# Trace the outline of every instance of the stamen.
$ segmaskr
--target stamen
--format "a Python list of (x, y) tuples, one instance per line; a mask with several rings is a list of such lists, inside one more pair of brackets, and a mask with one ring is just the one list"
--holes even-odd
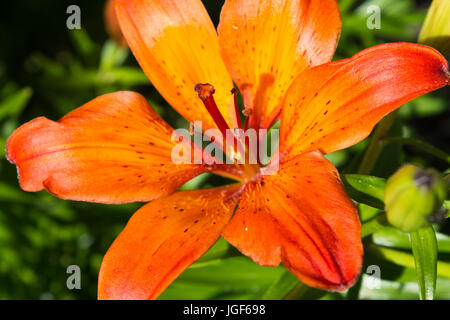
[[(215, 123), (221, 132), (224, 138), (227, 137), (227, 130), (230, 130), (228, 125), (221, 113), (213, 97), (215, 90), (211, 84), (207, 83), (205, 84), (197, 84), (194, 89), (198, 94), (199, 98), (201, 99), (212, 118)], [(245, 157), (246, 152), (240, 141), (236, 136), (236, 134), (233, 135), (234, 140), (232, 146), (226, 146), (226, 149), (230, 148), (234, 149), (235, 155), (231, 158), (240, 157)], [(237, 100), (236, 95), (237, 92), (233, 88), (232, 92), (235, 96), (235, 111), (238, 112)], [(240, 123), (240, 117), (236, 120)], [(243, 126), (240, 124), (240, 128)], [(227, 154), (229, 152), (225, 151)]]
[(244, 131), (247, 131), (249, 125), (249, 121), (250, 117), (253, 113), (252, 109), (246, 109), (242, 111), (243, 115), (246, 117), (244, 127)]
[(215, 90), (211, 84), (207, 83), (205, 84), (197, 84), (194, 89), (198, 94), (199, 98), (201, 99), (209, 113), (219, 129), (222, 133), (225, 138), (226, 136), (226, 131), (229, 127), (222, 115), (213, 97)]

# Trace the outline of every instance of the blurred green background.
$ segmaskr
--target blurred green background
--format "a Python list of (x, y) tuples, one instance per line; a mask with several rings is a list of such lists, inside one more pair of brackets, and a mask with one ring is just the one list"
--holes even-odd
[[(54, 120), (99, 95), (120, 90), (133, 90), (142, 93), (165, 119), (175, 127), (187, 125), (174, 111), (170, 109), (148, 81), (127, 49), (120, 48), (106, 35), (103, 18), (104, 1), (78, 0), (23, 0), (19, 1), (1, 1), (0, 6), (0, 153), (2, 158), (0, 165), (0, 299), (95, 299), (99, 266), (105, 252), (131, 216), (141, 204), (119, 205), (103, 205), (59, 200), (45, 192), (25, 193), (19, 189), (15, 167), (4, 158), (5, 141), (15, 128), (36, 116), (45, 116)], [(381, 269), (381, 287), (373, 289), (367, 275), (352, 289), (342, 294), (328, 293), (303, 287), (281, 268), (260, 267), (220, 240), (210, 252), (190, 268), (163, 293), (161, 299), (242, 299), (271, 298), (342, 299), (350, 298), (373, 299), (417, 299), (418, 293), (413, 264), (408, 267), (367, 250), (364, 267), (377, 264)], [(343, 31), (335, 59), (348, 57), (363, 49), (376, 44), (397, 41), (415, 42), (430, 2), (413, 0), (374, 0), (370, 1), (340, 0), (343, 23)], [(450, 121), (448, 108), (449, 90), (445, 89), (419, 98), (401, 108), (400, 115), (390, 132), (390, 136), (411, 137), (424, 141), (449, 153)], [(393, 143), (384, 149), (371, 174), (388, 178), (405, 160), (445, 171), (449, 163), (414, 148)], [(388, 227), (366, 239), (366, 245), (393, 249), (401, 253), (410, 253), (408, 236)], [(351, 148), (329, 155), (329, 159), (343, 172), (355, 173), (367, 144), (366, 140)], [(438, 227), (439, 257), (444, 263), (450, 261), (449, 222)], [(81, 7), (81, 30), (68, 30), (66, 26), (66, 8), (74, 3)], [(369, 30), (366, 26), (367, 15), (366, 8), (373, 3), (381, 8), (381, 29)], [(81, 269), (81, 290), (68, 290), (66, 268), (70, 265), (78, 265)], [(187, 184), (184, 188), (208, 187), (221, 184), (223, 180), (207, 175), (203, 175)], [(439, 277), (436, 297), (443, 299), (450, 299), (450, 279)], [(216, 24), (223, 1), (204, 0), (205, 4)], [(360, 204), (361, 217), (374, 215), (379, 210)], [(291, 286), (280, 297), (272, 289), (281, 282)]]

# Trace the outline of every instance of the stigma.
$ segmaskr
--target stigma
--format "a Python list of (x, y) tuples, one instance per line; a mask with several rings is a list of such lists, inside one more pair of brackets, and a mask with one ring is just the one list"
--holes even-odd
[(230, 129), (226, 121), (220, 111), (215, 101), (213, 96), (215, 92), (214, 88), (211, 84), (207, 83), (205, 84), (197, 84), (194, 89), (198, 93), (198, 97), (200, 98), (208, 112), (217, 126), (224, 136), (226, 136), (226, 131)]

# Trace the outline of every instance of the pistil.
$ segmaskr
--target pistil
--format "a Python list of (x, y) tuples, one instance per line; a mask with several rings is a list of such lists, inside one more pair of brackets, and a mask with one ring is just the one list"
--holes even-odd
[(230, 129), (228, 125), (222, 115), (213, 97), (215, 90), (211, 84), (207, 83), (208, 84), (198, 84), (195, 86), (195, 90), (198, 94), (199, 98), (201, 99), (212, 118), (223, 135), (223, 137), (226, 137), (226, 132)]

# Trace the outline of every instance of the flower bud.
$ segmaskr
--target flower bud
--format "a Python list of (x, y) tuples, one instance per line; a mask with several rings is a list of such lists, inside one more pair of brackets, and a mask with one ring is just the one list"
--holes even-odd
[(385, 191), (385, 207), (387, 214), (387, 219), (392, 225), (405, 232), (412, 232), (428, 225), (429, 217), (437, 213), (446, 197), (446, 187), (438, 172), (432, 169), (423, 169), (409, 164), (402, 167), (388, 179)]
[(433, 1), (429, 9), (419, 37), (419, 43), (428, 45), (438, 50), (448, 58), (450, 55), (450, 0), (434, 0)]

